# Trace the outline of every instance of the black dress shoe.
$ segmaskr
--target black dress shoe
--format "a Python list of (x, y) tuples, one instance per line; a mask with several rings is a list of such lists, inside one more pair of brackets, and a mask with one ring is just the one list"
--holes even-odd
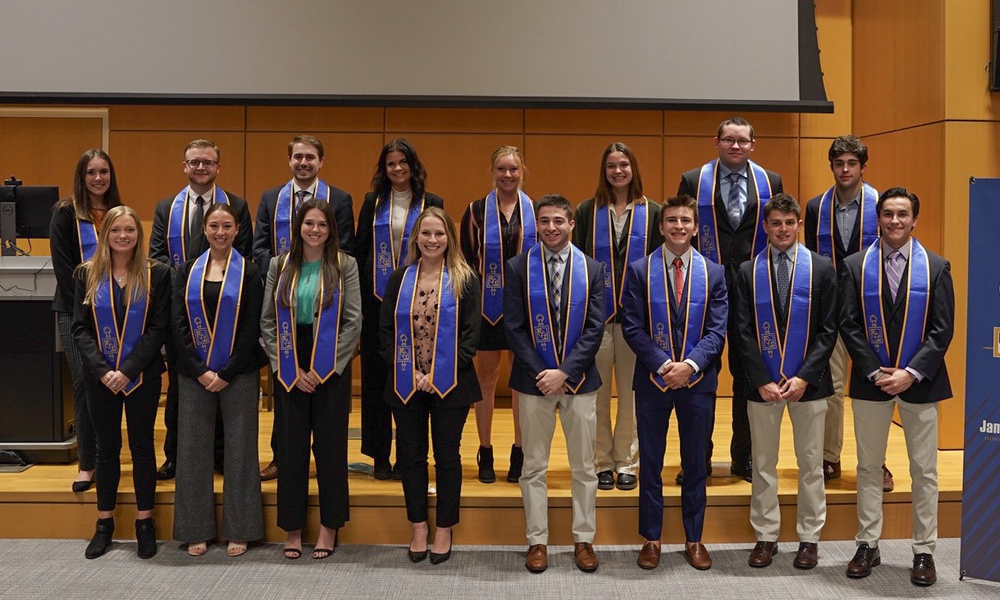
[(921, 586), (932, 586), (936, 581), (936, 571), (932, 555), (927, 553), (922, 553), (914, 555), (911, 577), (911, 582), (916, 585)]
[(159, 480), (168, 480), (174, 478), (176, 473), (176, 461), (169, 459), (167, 459), (156, 472), (156, 478)]
[(616, 485), (619, 490), (625, 491), (634, 490), (637, 486), (637, 479), (635, 475), (624, 473), (619, 473), (617, 476), (617, 483)]
[(432, 551), (429, 553), (430, 559), (431, 564), (440, 564), (446, 561), (450, 558), (452, 550), (454, 543), (454, 531), (451, 534), (451, 544), (448, 550), (444, 553), (436, 553)]
[(599, 472), (597, 475), (598, 479), (598, 489), (603, 490), (611, 490), (615, 488), (615, 476), (611, 470)]
[(397, 461), (393, 467), (391, 471), (391, 477), (393, 480), (400, 481), (403, 479), (403, 476), (400, 463)]
[(489, 484), (496, 482), (496, 476), (494, 468), (494, 455), (492, 446), (488, 448), (480, 446), (477, 453), (478, 479), (481, 483)]
[(858, 548), (854, 557), (850, 562), (847, 568), (847, 576), (851, 578), (863, 578), (869, 576), (873, 567), (880, 565), (880, 553), (877, 547), (873, 548), (866, 544), (861, 544)]
[(112, 538), (115, 528), (113, 516), (110, 518), (102, 518), (97, 520), (94, 535), (87, 547), (85, 551), (85, 558), (90, 559), (98, 558), (106, 553), (112, 543)]
[(388, 480), (392, 478), (393, 472), (392, 465), (388, 460), (384, 461), (376, 460), (373, 469), (373, 477), (378, 480)]
[(155, 524), (153, 518), (147, 518), (145, 519), (137, 519), (135, 522), (137, 545), (137, 554), (139, 558), (146, 559), (151, 558), (156, 555), (158, 548), (156, 540)]
[(76, 481), (72, 482), (72, 491), (76, 493), (80, 493), (88, 491), (94, 484), (93, 478), (92, 480)]
[(746, 463), (742, 464), (734, 462), (731, 466), (730, 471), (732, 475), (740, 478), (752, 484), (752, 463), (749, 459)]
[[(675, 483), (678, 485), (683, 485), (684, 479), (684, 474), (683, 469), (680, 470), (675, 478)], [(706, 476), (711, 476), (713, 471), (711, 464), (707, 464)]]

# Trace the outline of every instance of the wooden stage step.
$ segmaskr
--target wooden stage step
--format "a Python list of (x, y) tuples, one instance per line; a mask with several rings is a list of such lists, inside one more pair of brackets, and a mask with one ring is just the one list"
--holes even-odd
[[(96, 516), (96, 491), (76, 494), (69, 490), (77, 467), (73, 465), (37, 465), (21, 473), (0, 473), (0, 538), (90, 538)], [(493, 432), (498, 482), (487, 485), (476, 481), (477, 435), (472, 411), (464, 431), (462, 511), (457, 533), (461, 544), (525, 544), (523, 510), (519, 486), (504, 481), (513, 434), (511, 409), (496, 409)], [(749, 522), (750, 483), (728, 476), (730, 402), (720, 397), (714, 437), (716, 455), (708, 487), (708, 503), (703, 540), (707, 543), (755, 541)], [(410, 536), (400, 481), (377, 481), (363, 474), (350, 474), (351, 520), (340, 533), (342, 543), (406, 544)], [(855, 450), (850, 400), (845, 411), (845, 439), (842, 477), (827, 484), (827, 520), (822, 539), (831, 540), (853, 539), (856, 529)], [(890, 431), (887, 463), (895, 478), (895, 491), (885, 495), (883, 538), (908, 538), (911, 534), (910, 481), (902, 429), (895, 424)], [(596, 544), (639, 544), (636, 490), (628, 491), (598, 491)], [(557, 426), (549, 474), (550, 514), (550, 544), (571, 544), (570, 476), (561, 429)], [(958, 537), (960, 533), (962, 469), (962, 451), (940, 451), (939, 456), (939, 536)], [(782, 513), (781, 540), (795, 541), (796, 472), (790, 421), (786, 416), (782, 429), (779, 492)], [(676, 421), (671, 424), (663, 473), (665, 502), (663, 543), (683, 543), (680, 509), (680, 487), (672, 483), (679, 467)], [(174, 498), (174, 481), (158, 482), (155, 514), (159, 539), (171, 539)], [(135, 502), (126, 442), (116, 517), (121, 525), (134, 519)], [(276, 526), (276, 481), (263, 483), (265, 520), (268, 541), (283, 541), (285, 533)], [(260, 412), (260, 460), (263, 467), (271, 458), (269, 443), (273, 412)], [(318, 522), (315, 479), (311, 480), (307, 541), (315, 538)], [(371, 462), (360, 454), (360, 440), (349, 440), (349, 462)], [(155, 432), (159, 464), (162, 460), (163, 424), (160, 418)], [(216, 504), (221, 508), (222, 477), (215, 475)], [(361, 427), (357, 398), (349, 427)], [(117, 534), (129, 538), (132, 527), (119, 525)], [(434, 498), (430, 498), (432, 523)]]

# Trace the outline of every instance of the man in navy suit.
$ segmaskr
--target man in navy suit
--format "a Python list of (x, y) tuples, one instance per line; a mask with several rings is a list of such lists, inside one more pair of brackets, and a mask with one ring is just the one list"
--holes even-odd
[(603, 335), (605, 312), (604, 267), (569, 242), (574, 225), (571, 204), (561, 195), (546, 195), (536, 206), (536, 224), (539, 242), (528, 251), (508, 260), (505, 266), (504, 307), (506, 333), (514, 358), (509, 385), (520, 394), (520, 422), (524, 460), (520, 482), (527, 523), (526, 532), (529, 545), (524, 566), (536, 574), (547, 569), (548, 518), (547, 479), (548, 462), (557, 412), (563, 425), (572, 479), (573, 532), (576, 566), (587, 573), (598, 569), (598, 560), (592, 546), (596, 528), (596, 496), (598, 481), (594, 461), (596, 430), (596, 395), (601, 383), (595, 360)]
[(812, 252), (796, 240), (802, 223), (800, 205), (789, 195), (781, 193), (766, 202), (764, 209), (768, 248), (740, 267), (731, 307), (740, 325), (740, 337), (733, 342), (739, 346), (751, 390), (748, 412), (753, 442), (753, 474), (750, 519), (757, 542), (747, 561), (750, 567), (762, 568), (771, 564), (780, 531), (780, 509), (778, 499), (778, 465), (781, 424), (786, 407), (793, 427), (795, 455), (798, 467), (797, 532), (800, 542), (793, 566), (809, 570), (818, 564), (817, 544), (827, 516), (823, 472), (823, 434), (827, 409), (826, 398), (832, 390), (829, 362), (837, 337), (837, 279), (831, 259)]
[[(291, 245), (291, 226), (299, 206), (306, 201), (314, 197), (327, 200), (333, 207), (336, 217), (336, 227), (340, 248), (349, 254), (353, 254), (354, 244), (354, 217), (351, 194), (329, 185), (318, 177), (324, 163), (324, 146), (318, 138), (308, 135), (298, 135), (288, 143), (288, 158), (292, 179), (286, 183), (263, 193), (258, 207), (253, 244), (253, 259), (261, 273), (262, 278), (266, 278), (271, 258), (289, 250)], [(272, 432), (271, 447), (275, 458), (259, 473), (263, 482), (277, 478), (276, 443)]]
[[(753, 126), (741, 117), (732, 117), (719, 124), (714, 142), (719, 157), (702, 166), (683, 173), (677, 195), (691, 195), (698, 201), (699, 223), (697, 247), (706, 258), (725, 267), (727, 289), (732, 289), (739, 266), (760, 252), (766, 243), (766, 235), (763, 230), (763, 206), (773, 195), (782, 192), (781, 176), (765, 169), (749, 159), (756, 146)], [(730, 474), (750, 481), (752, 477), (751, 440), (747, 412), (748, 388), (741, 358), (734, 341), (738, 335), (738, 324), (730, 311), (728, 359), (733, 380), (731, 461)], [(712, 445), (710, 435), (707, 450), (710, 474)], [(677, 482), (683, 479), (683, 470)]]
[(954, 333), (954, 293), (949, 262), (924, 248), (912, 235), (919, 211), (918, 197), (900, 186), (885, 191), (879, 198), (877, 209), (881, 238), (863, 251), (846, 258), (840, 280), (840, 331), (853, 361), (850, 387), (858, 455), (857, 481), (858, 549), (847, 569), (848, 578), (866, 578), (880, 562), (878, 544), (882, 527), (882, 470), (894, 408), (899, 408), (912, 477), (913, 531), (912, 549), (914, 554), (911, 583), (927, 587), (937, 580), (932, 556), (937, 534), (938, 484), (937, 479), (938, 401), (953, 397), (944, 357)]
[(623, 329), (625, 337), (637, 358), (633, 376), (640, 456), (639, 533), (646, 539), (636, 564), (650, 570), (659, 564), (663, 513), (662, 470), (668, 425), (672, 410), (676, 408), (680, 440), (681, 461), (684, 474), (681, 502), (686, 541), (686, 558), (694, 568), (703, 570), (711, 567), (711, 559), (701, 540), (705, 509), (707, 468), (705, 457), (717, 384), (718, 362), (725, 340), (728, 313), (727, 292), (723, 267), (706, 259), (690, 245), (698, 226), (697, 202), (692, 196), (680, 196), (667, 199), (660, 214), (659, 228), (665, 243), (650, 255), (627, 265), (624, 301)]

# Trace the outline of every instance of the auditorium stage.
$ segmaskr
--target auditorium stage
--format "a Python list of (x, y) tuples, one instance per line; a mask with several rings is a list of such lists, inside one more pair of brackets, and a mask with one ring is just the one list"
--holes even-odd
[[(21, 473), (0, 473), (0, 538), (90, 538), (96, 516), (96, 495), (94, 489), (78, 495), (69, 490), (77, 468), (73, 465), (37, 465)], [(519, 487), (504, 480), (513, 433), (511, 410), (498, 408), (494, 420), (494, 442), (498, 482), (487, 485), (476, 481), (477, 435), (472, 411), (465, 428), (462, 450), (464, 473), (461, 522), (455, 529), (460, 544), (524, 544), (524, 517)], [(755, 541), (748, 520), (751, 485), (728, 475), (730, 401), (720, 397), (716, 418), (714, 474), (709, 480), (704, 542), (709, 543)], [(407, 543), (410, 537), (400, 482), (378, 480), (353, 472), (350, 477), (351, 519), (339, 536), (342, 543)], [(843, 475), (827, 484), (828, 516), (822, 539), (852, 539), (856, 530), (855, 447), (850, 399), (845, 411), (845, 446), (842, 459)], [(910, 482), (902, 428), (891, 426), (887, 463), (895, 478), (895, 491), (885, 495), (884, 538), (910, 537)], [(596, 544), (641, 544), (637, 531), (637, 491), (598, 491), (598, 520)], [(557, 426), (549, 472), (550, 512), (550, 544), (571, 544), (570, 477), (561, 429)], [(939, 452), (939, 537), (960, 536), (962, 465), (962, 451)], [(779, 468), (782, 515), (781, 540), (795, 540), (796, 473), (790, 420), (786, 417), (783, 422)], [(665, 513), (663, 542), (683, 543), (679, 501), (680, 487), (672, 483), (680, 465), (675, 422), (671, 424), (664, 470)], [(174, 481), (158, 482), (155, 514), (159, 539), (171, 538), (174, 494)], [(126, 445), (117, 515), (120, 524), (134, 519), (135, 503)], [(284, 534), (276, 525), (276, 481), (263, 483), (265, 517), (268, 541), (284, 540)], [(260, 465), (270, 461), (269, 441), (273, 412), (260, 412)], [(314, 539), (318, 518), (315, 479), (309, 488), (312, 496), (306, 540)], [(349, 441), (349, 462), (370, 462), (360, 452), (360, 441), (355, 437)], [(156, 432), (157, 464), (162, 463), (162, 404)], [(354, 434), (361, 424), (357, 397), (349, 424)], [(222, 478), (216, 474), (216, 503), (221, 504)], [(125, 538), (132, 536), (130, 525), (118, 527), (118, 535)]]

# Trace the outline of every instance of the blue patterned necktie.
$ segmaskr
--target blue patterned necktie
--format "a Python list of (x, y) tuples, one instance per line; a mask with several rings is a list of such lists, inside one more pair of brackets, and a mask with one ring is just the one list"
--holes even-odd
[(782, 314), (786, 312), (789, 289), (790, 277), (788, 264), (789, 258), (785, 252), (780, 252), (777, 257), (776, 277)]

